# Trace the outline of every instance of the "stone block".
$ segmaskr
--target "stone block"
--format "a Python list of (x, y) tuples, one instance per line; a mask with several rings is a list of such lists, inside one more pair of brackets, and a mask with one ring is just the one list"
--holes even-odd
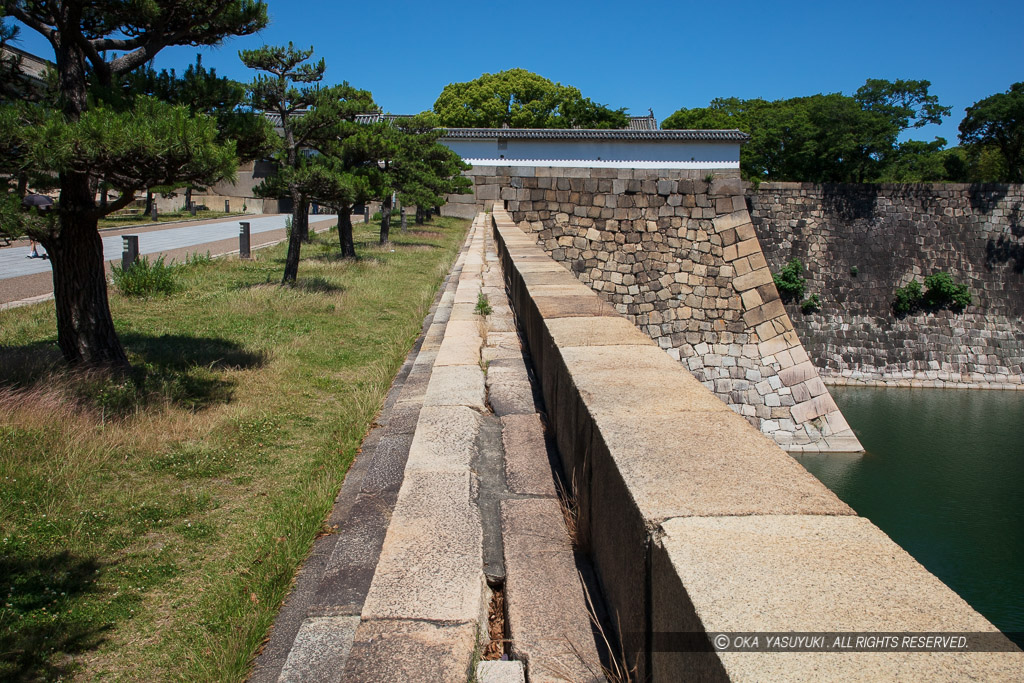
[(476, 198), (479, 200), (497, 200), (499, 197), (499, 186), (492, 184), (481, 184), (474, 187)]
[(816, 418), (838, 410), (838, 409), (831, 397), (828, 393), (815, 397), (808, 401), (798, 403), (792, 407), (792, 416), (794, 421), (798, 424), (802, 424)]
[[(404, 476), (404, 471), (410, 448), (414, 437), (412, 433), (402, 434), (385, 433), (378, 441), (373, 450), (372, 457), (360, 487), (360, 492), (371, 493), (380, 493), (386, 491), (398, 492)], [(417, 409), (417, 423), (419, 417)], [(366, 449), (364, 441), (364, 454)]]
[(499, 417), (514, 414), (530, 414), (536, 412), (533, 391), (525, 366), (521, 358), (497, 359), (487, 366), (486, 384), (488, 391), (488, 401), (494, 414)]
[(477, 623), (443, 624), (409, 620), (364, 620), (357, 629), (354, 643), (343, 672), (337, 672), (335, 679), (343, 681), (402, 681), (432, 683), (439, 681), (468, 681), (475, 647)]
[(424, 406), (446, 405), (451, 406), (461, 405), (483, 411), (485, 407), (485, 380), (483, 372), (479, 365), (453, 365), (449, 366), (434, 367), (431, 376), (423, 402)]
[[(595, 438), (603, 442), (646, 520), (685, 515), (779, 513), (851, 514), (851, 510), (769, 440), (765, 439), (664, 353), (652, 347), (600, 347), (563, 349), (566, 367), (580, 397), (584, 397), (585, 412), (596, 426)], [(688, 434), (685, 440), (665, 437), (671, 434)]]
[(308, 618), (302, 624), (278, 679), (279, 683), (300, 683), (304, 681), (323, 681), (336, 680), (343, 669), (348, 658), (360, 619), (356, 616), (330, 616)]
[(501, 418), (502, 428), (502, 440), (505, 456), (505, 469), (507, 485), (510, 491), (517, 494), (527, 494), (553, 497), (557, 494), (553, 469), (552, 453), (548, 448), (543, 425), (537, 413), (508, 415)]
[(733, 281), (733, 285), (737, 292), (741, 292), (773, 282), (772, 275), (770, 271), (766, 268), (756, 269), (746, 274), (737, 276)]
[(513, 655), (527, 664), (531, 681), (588, 681), (600, 667), (600, 659), (596, 647), (584, 596), (559, 501), (553, 498), (524, 500), (506, 500), (501, 503), (502, 536), (504, 543), (506, 575), (505, 594)]
[(538, 296), (533, 298), (533, 302), (542, 317), (547, 318), (572, 317), (616, 316), (618, 315), (610, 305), (591, 292), (582, 296)]
[(738, 257), (745, 257), (760, 251), (760, 245), (756, 239), (747, 239), (737, 243), (737, 253)]
[(525, 672), (522, 662), (513, 660), (507, 661), (482, 661), (477, 664), (476, 675), (476, 683), (526, 683)]
[(763, 301), (757, 289), (751, 289), (742, 293), (741, 298), (744, 310), (752, 310), (762, 305)]
[[(664, 536), (653, 552), (652, 624), (654, 632), (986, 632), (1001, 638), (984, 618), (866, 519), (854, 517), (771, 516), (674, 519), (663, 523)], [(700, 680), (1003, 680), (1013, 678), (1024, 664), (1024, 655), (1019, 652), (847, 653), (660, 652), (654, 655), (654, 680), (672, 680), (681, 670)]]
[(475, 624), (482, 612), (484, 585), (481, 529), (478, 509), (471, 497), (471, 472), (412, 470), (407, 473), (394, 510), (374, 577), (362, 611), (362, 619), (407, 619), (456, 622)]
[(779, 377), (785, 386), (794, 386), (812, 379), (817, 379), (818, 375), (817, 370), (813, 364), (808, 360), (784, 369), (779, 372)]
[(743, 182), (738, 178), (724, 178), (716, 177), (709, 186), (709, 194), (714, 195), (744, 195)]
[(546, 328), (555, 344), (560, 348), (581, 346), (654, 345), (653, 339), (641, 332), (627, 319), (616, 316), (598, 317), (553, 318), (545, 321)]
[(434, 362), (434, 368), (450, 365), (478, 365), (480, 357), (480, 348), (483, 342), (480, 331), (480, 326), (477, 321), (469, 320), (451, 320), (447, 325), (443, 339)]
[(479, 433), (482, 418), (478, 412), (465, 406), (426, 406), (421, 409), (417, 428), (410, 447), (406, 470), (421, 469), (456, 472), (469, 470), (470, 464), (477, 455), (476, 439)]
[(744, 224), (750, 222), (749, 216), (745, 210), (743, 211), (736, 211), (723, 215), (715, 216), (712, 220), (714, 227), (716, 233), (720, 233), (730, 229), (735, 229)]

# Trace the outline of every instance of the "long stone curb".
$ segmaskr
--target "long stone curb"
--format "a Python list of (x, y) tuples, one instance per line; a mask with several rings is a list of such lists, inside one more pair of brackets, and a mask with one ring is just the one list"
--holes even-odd
[[(494, 209), (494, 226), (513, 307), (522, 326), (564, 466), (579, 505), (579, 534), (594, 563), (630, 658), (635, 656), (640, 679), (665, 680), (1011, 680), (1024, 668), (1024, 654), (985, 619), (870, 522), (857, 515), (774, 443), (733, 411), (561, 265), (552, 260), (499, 209)], [(727, 651), (711, 634), (776, 634), (790, 632), (875, 634), (943, 632), (984, 634), (999, 652), (771, 652)], [(671, 643), (671, 635), (706, 634), (705, 652)]]
[(468, 240), (441, 288), (416, 341), (394, 381), (374, 428), (369, 432), (343, 483), (326, 524), (336, 532), (318, 539), (296, 578), (295, 584), (278, 615), (269, 638), (258, 657), (249, 680), (254, 683), (278, 681), (337, 681), (351, 648), (360, 615), (404, 473), (405, 465), (437, 347), (451, 313), (455, 292), (469, 244)]

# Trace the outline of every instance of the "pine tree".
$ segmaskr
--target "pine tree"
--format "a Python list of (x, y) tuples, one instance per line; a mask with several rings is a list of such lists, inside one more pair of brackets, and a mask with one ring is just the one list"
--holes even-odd
[[(3, 134), (16, 135), (21, 144), (15, 158), (3, 159), (5, 165), (20, 163), (50, 170), (56, 175), (60, 193), (53, 219), (32, 233), (46, 248), (52, 263), (59, 346), (67, 362), (126, 368), (128, 361), (114, 328), (109, 308), (98, 219), (129, 204), (140, 189), (156, 185), (210, 184), (233, 173), (236, 161), (233, 144), (217, 144), (217, 129), (210, 118), (190, 116), (189, 110), (146, 97), (138, 99), (127, 112), (90, 102), (90, 84), (110, 89), (115, 79), (146, 64), (163, 48), (173, 45), (217, 45), (226, 36), (251, 34), (267, 25), (266, 3), (253, 0), (226, 0), (216, 3), (193, 0), (165, 0), (161, 2), (98, 3), (87, 0), (3, 0), (5, 12), (45, 37), (54, 49), (59, 109), (34, 113), (44, 123), (29, 130), (11, 130), (8, 116)], [(117, 200), (104, 204), (96, 200), (99, 180), (110, 182), (120, 192)]]
[(346, 83), (330, 88), (320, 88), (326, 66), (322, 59), (314, 63), (304, 63), (313, 55), (313, 50), (296, 50), (291, 42), (287, 47), (271, 46), (241, 52), (240, 57), (246, 66), (269, 74), (259, 74), (249, 86), (250, 102), (254, 108), (274, 115), (280, 134), (280, 148), (277, 154), (278, 172), (260, 188), (264, 195), (286, 193), (291, 197), (293, 218), (282, 284), (294, 283), (297, 275), (302, 242), (308, 233), (308, 205), (315, 198), (314, 189), (322, 186), (324, 168), (322, 164), (314, 170), (310, 169), (310, 155), (321, 152), (338, 139), (340, 125), (354, 121), (356, 113), (373, 109), (373, 100), (368, 92), (353, 88)]

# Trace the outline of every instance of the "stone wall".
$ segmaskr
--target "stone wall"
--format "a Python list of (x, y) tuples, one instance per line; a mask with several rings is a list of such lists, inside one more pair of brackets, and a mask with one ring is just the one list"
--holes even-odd
[[(775, 272), (793, 257), (804, 262), (808, 294), (817, 292), (822, 302), (821, 312), (804, 316), (794, 303), (788, 311), (811, 358), (828, 381), (885, 381), (889, 383), (995, 385), (1021, 387), (1024, 346), (1024, 187), (1017, 185), (820, 185), (793, 183), (767, 183), (747, 192), (750, 214), (771, 269)], [(941, 310), (896, 317), (891, 309), (895, 289), (939, 270), (948, 271), (956, 281), (968, 284), (974, 301), (963, 313)]]
[(793, 450), (856, 450), (860, 447), (810, 361), (777, 294), (748, 213), (738, 172), (675, 170), (590, 169), (530, 167), (474, 167), (475, 196), (465, 197), (481, 204), (503, 202), (520, 228), (535, 235), (540, 246), (658, 343), (670, 356), (683, 363), (700, 381), (749, 422)]

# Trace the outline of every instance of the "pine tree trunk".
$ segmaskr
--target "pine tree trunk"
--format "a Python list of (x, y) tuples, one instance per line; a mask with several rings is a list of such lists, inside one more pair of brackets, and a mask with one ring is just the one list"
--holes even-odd
[(416, 209), (415, 218), (415, 223), (418, 225), (423, 225), (425, 221), (425, 213), (424, 209), (417, 205)]
[(185, 211), (191, 211), (193, 189), (191, 186), (187, 186), (185, 193)]
[(293, 191), (292, 196), (293, 203), (292, 226), (284, 271), (282, 285), (292, 284), (296, 281), (301, 249), (303, 238), (300, 220), (300, 210), (302, 206), (302, 197), (297, 193)]
[[(100, 366), (123, 370), (129, 367), (126, 355), (116, 334), (109, 307), (101, 239), (98, 230), (98, 216), (93, 183), (87, 173), (68, 172), (59, 174), (58, 229), (56, 233), (44, 236), (42, 242), (50, 257), (52, 272), (59, 347), (66, 361), (73, 365)], [(58, 41), (54, 46), (62, 111), (69, 121), (77, 121), (88, 106), (86, 57), (80, 45), (73, 41)], [(79, 21), (81, 8), (73, 3), (64, 3), (54, 9), (64, 22)]]
[(383, 200), (381, 210), (382, 216), (382, 220), (380, 233), (379, 244), (384, 245), (389, 242), (390, 225), (392, 209), (392, 197), (389, 193)]
[(351, 205), (344, 205), (340, 207), (339, 216), (339, 239), (342, 258), (356, 258), (356, 253), (354, 247), (353, 228), (351, 220), (351, 215), (352, 209)]
[[(66, 361), (72, 365), (105, 366), (122, 369), (129, 367), (128, 360), (116, 333), (109, 308), (106, 275), (104, 268), (102, 241), (97, 229), (97, 219), (85, 217), (80, 213), (62, 212), (60, 234), (52, 239), (44, 239), (43, 243), (51, 260), (57, 321), (58, 344)], [(76, 178), (62, 182), (62, 204), (69, 193)], [(88, 191), (88, 181), (82, 176), (80, 190)]]
[(300, 229), (301, 238), (304, 243), (312, 243), (312, 238), (309, 231), (309, 202), (304, 199), (296, 212), (294, 224), (299, 225)]
[(154, 199), (152, 191), (147, 189), (146, 196), (146, 200), (144, 214), (149, 217), (152, 213), (153, 203)]

